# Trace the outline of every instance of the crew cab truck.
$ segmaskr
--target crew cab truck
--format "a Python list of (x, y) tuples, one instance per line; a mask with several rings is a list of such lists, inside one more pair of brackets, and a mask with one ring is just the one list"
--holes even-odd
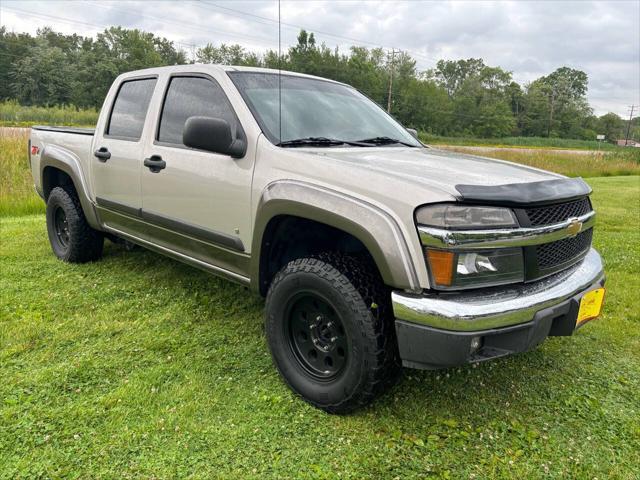
[(602, 258), (591, 246), (595, 217), (586, 182), (503, 161), (448, 152), (426, 146), (372, 101), (348, 85), (302, 74), (231, 66), (191, 65), (156, 68), (126, 73), (116, 79), (106, 97), (95, 130), (33, 127), (30, 139), (30, 164), (36, 189), (45, 201), (48, 234), (54, 255), (67, 262), (98, 261), (105, 239), (136, 244), (245, 285), (265, 298), (265, 330), (273, 361), (285, 382), (306, 401), (331, 413), (345, 413), (367, 404), (393, 384), (403, 367), (435, 369), (482, 361), (529, 350), (551, 335), (569, 335), (600, 312), (604, 290)]

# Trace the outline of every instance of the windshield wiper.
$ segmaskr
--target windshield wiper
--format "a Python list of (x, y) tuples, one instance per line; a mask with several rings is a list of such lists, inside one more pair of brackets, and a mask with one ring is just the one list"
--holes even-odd
[(377, 136), (379, 137), (374, 137), (362, 140), (358, 140), (358, 142), (367, 144), (382, 145), (396, 144), (400, 144), (411, 147), (415, 147), (415, 145), (396, 139), (390, 137), (384, 136)]
[(347, 141), (345, 140), (334, 139), (323, 137), (307, 137), (305, 138), (295, 139), (283, 141), (275, 145), (280, 147), (297, 146), (325, 146), (348, 145), (366, 147), (373, 146), (368, 142)]

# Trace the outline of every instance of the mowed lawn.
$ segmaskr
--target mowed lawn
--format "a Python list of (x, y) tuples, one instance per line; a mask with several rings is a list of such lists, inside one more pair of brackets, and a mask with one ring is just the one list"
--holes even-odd
[(636, 479), (640, 477), (640, 177), (589, 178), (599, 219), (594, 242), (607, 261), (608, 289), (604, 317), (585, 326), (572, 337), (548, 339), (538, 350), (510, 358), (446, 371), (405, 371), (404, 379), (389, 394), (366, 409), (349, 416), (331, 416), (309, 406), (284, 387), (270, 361), (262, 325), (263, 302), (244, 289), (145, 250), (128, 251), (108, 243), (103, 261), (86, 265), (67, 265), (55, 259), (48, 246), (43, 215), (0, 218), (0, 478), (357, 478), (535, 478)]

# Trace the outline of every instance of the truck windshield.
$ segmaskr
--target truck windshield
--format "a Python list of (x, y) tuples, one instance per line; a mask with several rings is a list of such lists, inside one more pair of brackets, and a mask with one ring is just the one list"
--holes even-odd
[(420, 143), (380, 107), (353, 88), (332, 82), (283, 74), (279, 82), (279, 75), (275, 73), (251, 72), (227, 72), (251, 110), (267, 138), (274, 144), (284, 146), (302, 146), (327, 147), (347, 144), (360, 147), (387, 145), (412, 146), (419, 147)]

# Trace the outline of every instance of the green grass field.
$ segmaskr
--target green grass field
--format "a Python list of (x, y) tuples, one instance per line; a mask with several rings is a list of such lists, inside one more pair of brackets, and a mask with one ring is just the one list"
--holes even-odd
[[(262, 326), (263, 302), (244, 289), (145, 250), (128, 251), (109, 243), (102, 262), (73, 266), (56, 260), (48, 245), (43, 214), (22, 215), (21, 200), (14, 200), (15, 214), (7, 210), (0, 220), (0, 478), (376, 478), (594, 478), (635, 479), (640, 477), (640, 276), (640, 176), (589, 178), (599, 219), (594, 242), (607, 264), (608, 288), (604, 317), (585, 326), (570, 338), (551, 338), (535, 351), (502, 360), (445, 371), (406, 371), (403, 381), (374, 405), (347, 417), (331, 416), (311, 407), (292, 394), (280, 380), (269, 357)], [(4, 204), (21, 190), (5, 190)], [(12, 175), (21, 180), (23, 167), (15, 167)]]
[(54, 258), (45, 235), (43, 202), (34, 192), (26, 160), (26, 136), (24, 131), (0, 130), (0, 417), (0, 478), (170, 478), (174, 477), (279, 478), (638, 478), (640, 474), (640, 297), (640, 176), (597, 178), (618, 173), (639, 174), (637, 162), (615, 155), (533, 155), (529, 152), (497, 152), (504, 158), (568, 174), (589, 176), (599, 217), (595, 243), (607, 263), (608, 291), (604, 317), (583, 327), (573, 338), (551, 338), (536, 351), (495, 362), (440, 372), (405, 371), (405, 378), (388, 395), (365, 410), (346, 417), (329, 416), (299, 401), (281, 382), (269, 358), (262, 327), (262, 301), (237, 286), (144, 250), (128, 252), (108, 242), (104, 260), (90, 265), (65, 265)]

